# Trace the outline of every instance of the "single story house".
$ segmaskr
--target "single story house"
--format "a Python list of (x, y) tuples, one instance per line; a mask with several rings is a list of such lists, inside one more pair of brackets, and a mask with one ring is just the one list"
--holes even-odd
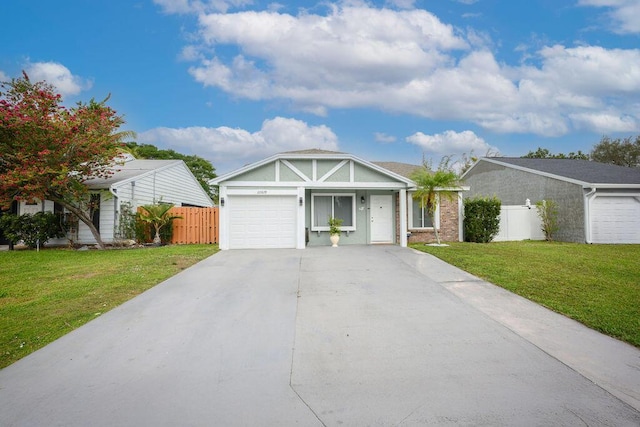
[[(219, 186), (220, 230), (219, 243), (221, 249), (272, 248), (304, 248), (308, 245), (329, 245), (329, 217), (335, 217), (343, 220), (340, 244), (398, 244), (405, 247), (410, 241), (429, 241), (433, 239), (433, 227), (424, 211), (412, 196), (417, 185), (408, 177), (418, 166), (392, 162), (373, 163), (345, 153), (313, 149), (281, 153), (241, 168), (212, 180), (210, 184)], [(455, 201), (442, 203), (435, 224), (439, 228), (442, 240), (457, 241), (462, 237), (461, 211), (462, 207), (461, 189), (455, 189), (459, 196)]]
[(470, 191), (464, 197), (485, 196), (496, 196), (501, 200), (503, 205), (525, 205), (528, 198), (532, 204), (541, 200), (554, 200), (558, 205), (558, 230), (555, 240), (571, 242), (602, 243), (640, 243), (640, 169), (624, 167), (583, 160), (565, 159), (534, 159), (524, 158), (495, 157), (482, 158), (461, 176), (465, 184), (470, 186)]
[[(85, 183), (89, 189), (93, 204), (92, 217), (104, 243), (113, 243), (117, 238), (117, 227), (121, 206), (126, 202), (135, 210), (138, 206), (160, 202), (173, 204), (179, 206), (212, 207), (213, 202), (192, 173), (182, 160), (139, 160), (128, 157), (124, 163), (113, 167), (114, 173), (107, 178), (96, 178), (88, 180)], [(42, 211), (65, 213), (61, 205), (48, 200), (42, 201), (37, 200), (32, 202), (20, 201), (17, 206), (17, 214), (35, 213)], [(89, 228), (79, 220), (77, 226), (71, 229), (68, 236), (74, 243), (93, 244), (95, 240)], [(49, 242), (55, 244), (66, 243), (66, 238)]]

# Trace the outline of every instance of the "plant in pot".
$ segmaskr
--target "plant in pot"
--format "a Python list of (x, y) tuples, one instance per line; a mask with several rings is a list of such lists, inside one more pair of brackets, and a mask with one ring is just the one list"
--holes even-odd
[(330, 240), (332, 244), (332, 247), (337, 247), (340, 236), (341, 231), (340, 227), (344, 221), (338, 218), (330, 217), (328, 221), (329, 226)]

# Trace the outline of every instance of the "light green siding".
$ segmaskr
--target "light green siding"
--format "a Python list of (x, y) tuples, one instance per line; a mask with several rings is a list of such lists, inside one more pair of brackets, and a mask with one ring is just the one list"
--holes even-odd
[[(369, 243), (370, 226), (369, 209), (369, 199), (371, 194), (394, 194), (389, 192), (369, 191), (356, 191), (356, 230), (348, 233), (344, 230), (341, 234), (339, 245), (344, 245), (359, 244), (363, 245)], [(329, 238), (329, 233), (325, 231), (319, 232), (315, 231), (311, 231), (311, 195), (325, 193), (338, 194), (342, 191), (322, 190), (307, 190), (305, 193), (306, 204), (305, 209), (305, 226), (309, 231), (309, 246), (326, 246), (331, 244)], [(353, 191), (346, 190), (344, 193), (353, 194)], [(365, 199), (365, 203), (360, 203), (363, 196)], [(393, 199), (394, 203), (393, 208), (395, 213), (395, 196)], [(394, 230), (394, 240), (396, 239)]]
[(333, 174), (330, 177), (329, 176), (325, 182), (349, 182), (350, 180), (350, 166), (349, 162), (347, 162)]
[(340, 160), (318, 160), (317, 163), (317, 178), (319, 179), (325, 175), (329, 171), (340, 163)]
[(300, 182), (304, 181), (302, 178), (293, 171), (286, 165), (283, 163), (281, 163), (280, 168), (280, 181), (287, 182)]
[(312, 162), (311, 160), (290, 160), (289, 162), (296, 168), (310, 179), (312, 179), (312, 173), (313, 169)]
[(275, 162), (272, 162), (257, 168), (236, 176), (230, 179), (229, 181), (269, 181), (271, 182), (275, 181)]
[(355, 164), (354, 173), (354, 178), (355, 182), (397, 182), (396, 180), (390, 177), (379, 172), (364, 166), (360, 164)]

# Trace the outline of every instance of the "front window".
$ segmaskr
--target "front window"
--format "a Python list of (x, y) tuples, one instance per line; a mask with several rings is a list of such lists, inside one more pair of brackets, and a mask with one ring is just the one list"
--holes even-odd
[(341, 229), (345, 231), (355, 231), (355, 194), (312, 194), (312, 231), (329, 231), (328, 221), (331, 216), (343, 220)]
[[(433, 228), (433, 224), (428, 212), (427, 208), (421, 208), (419, 199), (415, 199), (411, 196), (412, 201), (410, 211), (409, 213), (410, 217), (410, 228), (414, 229), (429, 228)], [(439, 215), (439, 206), (436, 210), (436, 219)]]

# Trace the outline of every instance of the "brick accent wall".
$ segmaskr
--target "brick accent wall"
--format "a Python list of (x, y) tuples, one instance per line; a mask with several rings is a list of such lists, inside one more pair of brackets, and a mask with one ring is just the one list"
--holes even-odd
[[(442, 198), (440, 205), (440, 224), (439, 233), (441, 241), (459, 241), (459, 217), (458, 202), (457, 198), (450, 200)], [(409, 227), (410, 236), (407, 243), (429, 243), (437, 241), (433, 230), (417, 230)], [(399, 204), (398, 202), (399, 196), (396, 197), (396, 222), (397, 226), (396, 231), (397, 236), (396, 240), (399, 244), (399, 217)]]

